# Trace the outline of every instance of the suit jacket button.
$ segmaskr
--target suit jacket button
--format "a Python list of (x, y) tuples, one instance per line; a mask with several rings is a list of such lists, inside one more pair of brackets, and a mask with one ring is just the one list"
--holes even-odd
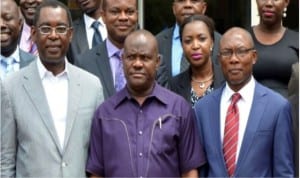
[(61, 166), (62, 164), (62, 167), (67, 167), (67, 163), (66, 162), (62, 162)]

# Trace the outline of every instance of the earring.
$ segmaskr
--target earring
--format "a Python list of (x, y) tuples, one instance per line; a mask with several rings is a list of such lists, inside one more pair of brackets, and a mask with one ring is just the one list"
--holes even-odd
[(286, 15), (287, 8), (285, 7), (283, 11), (283, 18), (286, 18), (287, 14)]

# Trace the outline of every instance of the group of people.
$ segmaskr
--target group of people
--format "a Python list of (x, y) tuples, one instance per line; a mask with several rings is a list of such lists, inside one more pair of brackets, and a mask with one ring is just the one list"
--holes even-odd
[[(73, 22), (69, 8), (57, 0), (20, 0), (19, 7), (14, 0), (1, 0), (1, 177), (200, 177), (293, 177), (298, 175), (298, 147), (294, 139), (298, 135), (299, 95), (298, 33), (288, 29), (281, 24), (289, 0), (256, 0), (260, 19), (260, 23), (249, 30), (234, 26), (221, 35), (214, 28), (214, 21), (205, 15), (207, 4), (204, 0), (174, 0), (172, 7), (176, 22), (174, 26), (155, 35), (144, 29), (138, 29), (137, 0), (76, 0), (83, 13), (82, 17)], [(26, 41), (29, 47), (22, 47)], [(24, 37), (26, 30), (30, 35)]]

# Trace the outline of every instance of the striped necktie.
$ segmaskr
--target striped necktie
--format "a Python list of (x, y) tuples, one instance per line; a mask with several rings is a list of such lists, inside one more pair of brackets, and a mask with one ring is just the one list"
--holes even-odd
[(232, 95), (231, 99), (231, 103), (228, 108), (225, 123), (224, 137), (223, 144), (223, 149), (224, 157), (229, 177), (233, 177), (236, 166), (236, 162), (237, 154), (236, 156), (237, 150), (238, 139), (239, 123), (239, 110), (236, 104), (241, 97), (240, 93), (236, 93)]

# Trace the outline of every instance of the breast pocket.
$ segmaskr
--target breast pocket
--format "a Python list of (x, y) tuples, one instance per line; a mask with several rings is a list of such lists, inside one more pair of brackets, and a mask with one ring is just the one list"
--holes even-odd
[(164, 115), (155, 120), (153, 124), (151, 140), (152, 146), (152, 151), (157, 154), (169, 154), (175, 151), (176, 151), (179, 134), (179, 118), (175, 116), (170, 114), (168, 115)]

